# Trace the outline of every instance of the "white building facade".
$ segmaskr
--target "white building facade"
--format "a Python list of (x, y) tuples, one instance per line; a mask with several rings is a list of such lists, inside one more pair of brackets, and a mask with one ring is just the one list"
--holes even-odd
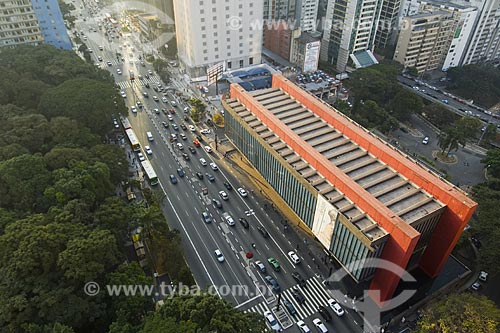
[(227, 69), (241, 68), (261, 62), (262, 36), (263, 0), (248, 1), (240, 0), (174, 0), (175, 25), (179, 60), (186, 73), (191, 77), (201, 77), (206, 76), (206, 69), (210, 66), (224, 61)]

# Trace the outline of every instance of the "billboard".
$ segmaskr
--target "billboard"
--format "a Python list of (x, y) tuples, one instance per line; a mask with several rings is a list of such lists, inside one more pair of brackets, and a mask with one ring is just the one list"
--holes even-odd
[(218, 79), (220, 79), (224, 69), (224, 66), (225, 62), (221, 62), (212, 66), (207, 69), (207, 86), (210, 86), (211, 84), (215, 84)]
[(316, 41), (314, 42), (308, 43), (307, 42), (304, 56), (303, 71), (304, 72), (312, 72), (317, 71), (320, 52), (320, 41)]
[(321, 195), (318, 195), (316, 208), (313, 222), (312, 231), (313, 233), (324, 246), (328, 249), (330, 249), (330, 246), (334, 229), (338, 214), (339, 214), (338, 210)]

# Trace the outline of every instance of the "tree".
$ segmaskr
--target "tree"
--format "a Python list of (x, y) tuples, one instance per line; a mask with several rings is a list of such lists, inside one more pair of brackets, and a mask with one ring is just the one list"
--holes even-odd
[(438, 144), (442, 151), (442, 154), (446, 153), (446, 156), (449, 156), (449, 154), (452, 150), (455, 151), (459, 149), (459, 145), (465, 146), (466, 143), (464, 133), (459, 130), (458, 128), (454, 127), (449, 127), (448, 129), (439, 133), (438, 138)]
[(413, 113), (420, 113), (423, 107), (422, 98), (414, 93), (404, 89), (401, 89), (393, 98), (390, 103), (390, 109), (393, 116), (400, 121), (408, 121)]
[(434, 125), (441, 129), (444, 129), (454, 123), (459, 117), (449, 109), (439, 104), (433, 103), (424, 107), (422, 114), (425, 117)]
[(466, 140), (475, 138), (477, 133), (478, 133), (479, 129), (482, 125), (482, 122), (478, 119), (474, 117), (471, 117), (468, 116), (461, 118), (457, 121), (456, 122), (457, 130), (461, 132), (462, 132), (463, 136)]
[(196, 98), (191, 98), (188, 103), (192, 106), (190, 115), (194, 122), (199, 122), (206, 109), (206, 105), (200, 100)]
[(140, 332), (142, 333), (179, 332), (206, 332), (235, 333), (260, 332), (265, 329), (265, 325), (261, 316), (255, 313), (244, 313), (235, 309), (230, 303), (215, 296), (207, 295), (201, 295), (199, 296), (177, 296), (167, 300), (156, 312), (145, 318), (144, 327)]
[(219, 126), (224, 126), (224, 117), (220, 114), (218, 113), (213, 116), (214, 123), (218, 125)]
[(423, 316), (418, 325), (418, 333), (438, 333), (443, 332), (464, 333), (473, 332), (492, 333), (497, 332), (500, 324), (500, 311), (492, 301), (483, 296), (469, 293), (464, 293), (460, 294), (454, 294), (448, 295), (445, 299), (433, 302), (423, 312)]
[(500, 149), (495, 148), (487, 151), (487, 153), (486, 157), (481, 160), (481, 163), (485, 164), (487, 166), (487, 170), (489, 174), (493, 176), (493, 177), (500, 178)]

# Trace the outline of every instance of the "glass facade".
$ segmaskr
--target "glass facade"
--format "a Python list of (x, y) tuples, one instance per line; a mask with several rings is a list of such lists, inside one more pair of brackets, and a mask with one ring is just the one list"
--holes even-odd
[(261, 144), (256, 137), (251, 134), (241, 125), (237, 119), (233, 118), (230, 112), (225, 112), (225, 126), (226, 134), (251, 163), (288, 205), (302, 220), (308, 227), (312, 228), (317, 200), (315, 194), (311, 193), (308, 189), (283, 166), (281, 162), (277, 159), (265, 148)]

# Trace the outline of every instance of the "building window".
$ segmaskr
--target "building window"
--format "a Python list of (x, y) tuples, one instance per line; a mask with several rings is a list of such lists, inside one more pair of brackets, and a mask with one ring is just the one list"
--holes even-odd
[(216, 13), (214, 12), (216, 12), (216, 8), (214, 8), (216, 7), (212, 8), (212, 12)]
[(249, 2), (249, 7), (253, 7), (253, 2)]
[(244, 62), (245, 61), (241, 60), (239, 62), (240, 67), (243, 67), (244, 66)]
[(206, 27), (204, 26), (202, 26), (201, 29), (203, 31), (205, 31)]
[(217, 37), (218, 35), (217, 31), (216, 33), (215, 31), (213, 34), (214, 37)]
[(204, 2), (203, 4), (203, 1), (200, 1), (199, 4), (201, 6), (203, 6)]
[(219, 55), (216, 54), (214, 58), (217, 59), (219, 58)]
[(226, 11), (229, 11), (230, 9), (229, 5), (228, 7), (227, 5), (225, 8)]
[(217, 29), (217, 24), (214, 24), (213, 27), (215, 29)]
[(206, 38), (206, 34), (202, 34), (202, 39), (205, 39)]
[(208, 57), (204, 57), (204, 61), (208, 61)]
[(252, 65), (253, 63), (253, 57), (250, 57), (249, 60), (249, 65)]
[(217, 21), (217, 17), (215, 16), (213, 16), (212, 20), (215, 21)]
[[(231, 61), (228, 61), (227, 64), (227, 68), (230, 69), (231, 69), (232, 64)], [(229, 52), (228, 55), (229, 56), (230, 56)]]
[(207, 43), (205, 42), (201, 43), (204, 45), (202, 46), (206, 46)]

